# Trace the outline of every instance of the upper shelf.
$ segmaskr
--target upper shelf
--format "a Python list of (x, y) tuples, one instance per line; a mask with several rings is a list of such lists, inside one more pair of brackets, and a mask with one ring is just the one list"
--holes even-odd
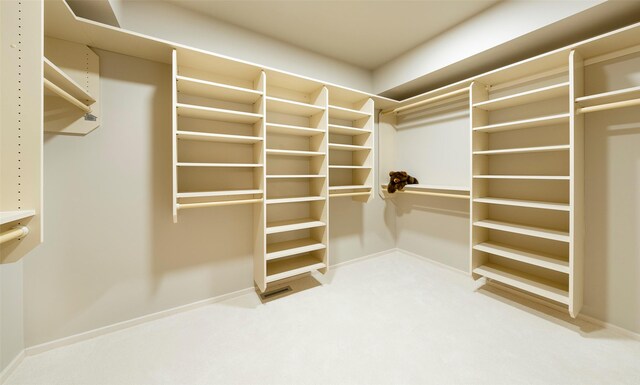
[(44, 72), (44, 78), (50, 81), (75, 98), (88, 105), (93, 103), (96, 101), (85, 89), (72, 79), (61, 69), (48, 59), (43, 56)]
[(252, 124), (257, 122), (262, 119), (262, 115), (258, 114), (238, 111), (207, 107), (178, 103), (177, 108), (178, 115), (181, 116), (200, 119), (204, 119), (236, 123)]
[(364, 112), (347, 108), (331, 105), (329, 105), (329, 117), (332, 118), (344, 120), (351, 120), (351, 121), (369, 117), (373, 115), (366, 112)]
[(637, 86), (619, 90), (590, 95), (576, 98), (576, 102), (582, 107), (594, 106), (595, 105), (618, 102), (627, 100), (640, 98), (640, 86)]
[(0, 225), (4, 225), (4, 224), (17, 221), (35, 216), (35, 210), (17, 210), (13, 211), (0, 211)]
[(228, 85), (189, 77), (177, 75), (177, 89), (179, 93), (233, 102), (247, 104), (253, 104), (262, 97), (262, 92), (255, 90)]
[(330, 134), (347, 135), (352, 136), (364, 134), (370, 134), (372, 131), (360, 128), (339, 125), (333, 124), (329, 124), (328, 126)]
[(568, 95), (569, 91), (569, 83), (567, 82), (562, 83), (523, 92), (498, 98), (476, 103), (475, 102), (474, 107), (489, 111), (511, 107), (550, 99), (557, 97)]
[(481, 132), (496, 132), (529, 128), (549, 126), (559, 124), (568, 123), (570, 118), (569, 113), (565, 114), (562, 114), (515, 121), (494, 124), (473, 128), (474, 131)]
[(309, 117), (325, 110), (325, 107), (304, 103), (268, 96), (267, 97), (267, 111), (272, 112), (295, 115), (305, 116)]

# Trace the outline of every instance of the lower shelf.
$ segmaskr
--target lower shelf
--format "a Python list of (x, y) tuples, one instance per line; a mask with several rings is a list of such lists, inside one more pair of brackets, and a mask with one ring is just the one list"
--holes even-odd
[(267, 262), (267, 272), (266, 283), (270, 283), (275, 281), (318, 270), (326, 267), (326, 264), (322, 262), (319, 258), (308, 255), (302, 255), (295, 257), (275, 260)]
[(535, 227), (491, 220), (483, 220), (472, 223), (474, 226), (479, 227), (525, 235), (535, 237), (547, 239), (564, 242), (570, 242), (570, 238), (569, 233), (561, 231)]
[(267, 222), (266, 234), (272, 234), (299, 230), (312, 228), (325, 226), (327, 224), (321, 221), (309, 218), (300, 219)]
[(502, 283), (549, 299), (558, 302), (569, 305), (569, 294), (567, 289), (556, 283), (533, 275), (493, 264), (485, 264), (472, 271), (477, 274)]
[(473, 249), (513, 260), (533, 265), (568, 274), (569, 272), (569, 262), (558, 257), (547, 254), (510, 246), (493, 242), (484, 242), (473, 247)]
[(267, 245), (266, 261), (272, 260), (286, 257), (318, 250), (325, 249), (326, 245), (314, 239), (307, 238), (305, 239), (299, 239), (271, 244)]

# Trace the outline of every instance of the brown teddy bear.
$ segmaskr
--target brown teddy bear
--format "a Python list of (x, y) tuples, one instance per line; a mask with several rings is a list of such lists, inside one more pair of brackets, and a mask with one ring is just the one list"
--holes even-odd
[(387, 189), (388, 193), (393, 193), (397, 190), (402, 190), (406, 184), (419, 184), (418, 180), (414, 177), (410, 176), (407, 172), (403, 171), (392, 171), (389, 173), (390, 179)]

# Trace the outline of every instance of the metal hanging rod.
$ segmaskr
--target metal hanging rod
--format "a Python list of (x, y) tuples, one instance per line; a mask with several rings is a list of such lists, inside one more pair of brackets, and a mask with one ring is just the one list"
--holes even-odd
[(43, 82), (44, 86), (62, 98), (66, 100), (86, 113), (90, 114), (92, 110), (91, 108), (52, 82), (44, 77)]
[(640, 105), (640, 98), (634, 99), (616, 102), (597, 105), (586, 107), (577, 108), (576, 113), (581, 114), (599, 111), (627, 107), (631, 106)]
[(227, 201), (207, 202), (193, 203), (177, 204), (177, 208), (179, 209), (198, 208), (202, 207), (223, 206), (232, 205), (247, 204), (258, 203), (263, 201), (262, 197), (255, 199), (237, 200)]
[(426, 99), (404, 106), (398, 107), (392, 110), (384, 111), (381, 113), (384, 115), (393, 113), (397, 113), (405, 110), (410, 109), (427, 104), (433, 103), (438, 101), (469, 92), (469, 88), (464, 88)]
[(24, 226), (16, 226), (9, 230), (2, 233), (0, 233), (0, 244), (16, 239), (21, 238), (25, 236), (29, 233), (29, 231), (28, 227)]

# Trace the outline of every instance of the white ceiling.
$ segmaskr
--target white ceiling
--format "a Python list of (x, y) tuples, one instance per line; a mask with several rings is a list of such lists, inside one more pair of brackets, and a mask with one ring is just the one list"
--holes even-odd
[(165, 0), (177, 5), (279, 40), (367, 69), (374, 69), (405, 52), (471, 17), (499, 1), (493, 0), (367, 1), (273, 1), (269, 0), (255, 1), (243, 1)]

